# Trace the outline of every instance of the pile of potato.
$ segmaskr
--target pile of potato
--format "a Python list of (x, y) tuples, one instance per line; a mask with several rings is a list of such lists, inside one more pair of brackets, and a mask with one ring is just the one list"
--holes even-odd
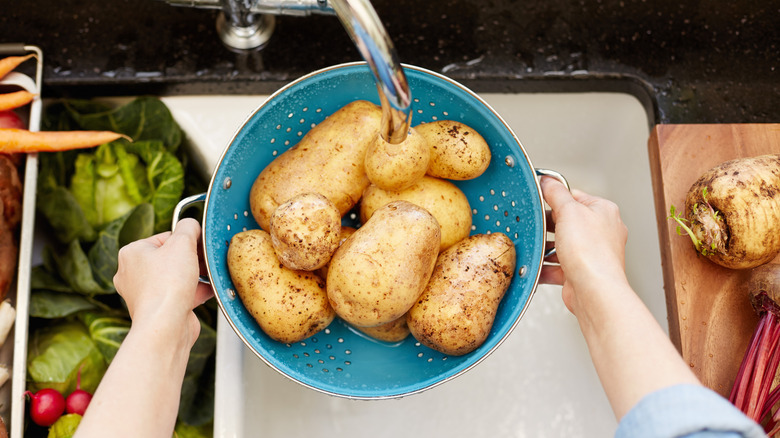
[[(250, 191), (250, 209), (260, 228), (237, 233), (231, 240), (227, 257), (231, 278), (244, 305), (268, 336), (284, 344), (301, 341), (328, 326), (337, 316), (360, 331), (379, 340), (397, 342), (411, 334), (422, 344), (449, 355), (463, 355), (475, 349), (487, 339), (499, 304), (511, 282), (516, 262), (515, 247), (507, 236), (501, 233), (470, 235), (472, 211), (465, 194), (450, 181), (476, 178), (487, 169), (492, 155), (484, 139), (470, 127), (455, 121), (438, 121), (417, 125), (400, 145), (387, 143), (379, 135), (381, 108), (367, 101), (355, 101), (335, 112), (305, 135), (298, 144), (277, 157), (259, 174)], [(341, 226), (341, 218), (359, 204), (361, 225), (358, 229)]]

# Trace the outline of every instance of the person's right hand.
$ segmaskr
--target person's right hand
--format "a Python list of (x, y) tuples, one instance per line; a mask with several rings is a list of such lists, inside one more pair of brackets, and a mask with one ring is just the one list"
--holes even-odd
[(541, 186), (544, 197), (551, 209), (552, 222), (554, 226), (556, 255), (547, 261), (560, 264), (544, 264), (540, 279), (541, 283), (563, 285), (563, 300), (569, 310), (576, 315), (578, 307), (578, 293), (598, 293), (599, 285), (605, 282), (627, 282), (625, 275), (625, 247), (627, 239), (627, 228), (621, 220), (618, 207), (612, 202), (577, 190), (569, 191), (561, 182), (549, 177), (542, 177)]

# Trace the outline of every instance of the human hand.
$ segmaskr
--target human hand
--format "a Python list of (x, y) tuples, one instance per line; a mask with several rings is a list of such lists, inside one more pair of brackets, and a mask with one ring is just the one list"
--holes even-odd
[(578, 294), (596, 291), (606, 282), (627, 282), (625, 275), (625, 247), (627, 239), (627, 229), (620, 217), (619, 209), (613, 202), (576, 190), (569, 191), (564, 185), (552, 178), (542, 177), (541, 186), (544, 197), (551, 209), (552, 222), (554, 226), (556, 254), (543, 267), (540, 279), (541, 283), (562, 285), (563, 300), (569, 310), (576, 315), (579, 301)]
[(197, 338), (200, 330), (200, 323), (192, 310), (213, 296), (212, 287), (198, 282), (199, 270), (197, 243), (200, 232), (200, 226), (196, 220), (187, 218), (180, 221), (173, 232), (161, 233), (129, 244), (120, 249), (118, 257), (118, 270), (114, 278), (114, 284), (119, 294), (124, 298), (134, 325), (143, 325), (176, 329), (186, 328), (187, 332), (183, 334), (192, 346)]

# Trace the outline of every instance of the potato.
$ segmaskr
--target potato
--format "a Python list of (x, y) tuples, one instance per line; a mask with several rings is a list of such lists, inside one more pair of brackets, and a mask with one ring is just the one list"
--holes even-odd
[(440, 251), (445, 249), (465, 238), (471, 233), (472, 213), (468, 200), (463, 192), (451, 182), (429, 176), (425, 176), (410, 188), (402, 191), (386, 191), (374, 185), (369, 186), (366, 190), (361, 201), (360, 210), (361, 221), (366, 222), (374, 213), (377, 209), (394, 200), (406, 200), (427, 210), (435, 217), (441, 228), (441, 242)]
[(451, 247), (439, 255), (434, 271), (424, 291), (407, 315), (407, 322), (411, 333), (420, 343), (445, 354), (455, 356), (469, 353), (484, 343), (491, 330), (499, 304), (510, 284), (516, 265), (516, 253), (512, 241), (502, 233), (474, 235)]
[[(342, 226), (340, 232), (338, 246), (339, 246), (350, 236), (357, 230), (354, 227)], [(326, 279), (329, 266), (330, 260), (325, 265), (320, 268), (315, 271), (322, 279)]]
[(311, 271), (320, 268), (328, 263), (333, 253), (339, 245), (341, 224), (341, 215), (337, 208), (323, 195), (316, 193), (306, 193), (295, 196), (278, 207), (273, 213), (270, 219), (270, 233), (274, 250), (280, 262), (290, 269)]
[(274, 159), (257, 177), (250, 191), (250, 208), (253, 216), (262, 229), (269, 230), (270, 216), (277, 207), (296, 195), (309, 192), (320, 193), (329, 199), (343, 216), (357, 203), (363, 191), (370, 183), (364, 170), (365, 152), (378, 135), (381, 117), (380, 107), (366, 101), (355, 101), (338, 110), (308, 132), (299, 143)]
[(355, 326), (356, 329), (375, 339), (386, 342), (399, 342), (405, 339), (410, 333), (406, 319), (406, 315), (405, 315), (391, 322), (374, 327), (359, 327)]
[(392, 144), (385, 141), (379, 136), (368, 148), (365, 158), (365, 168), (367, 176), (372, 183), (386, 190), (402, 190), (409, 187), (424, 176), (429, 166), (430, 148), (424, 140), (414, 129), (410, 129), (409, 133), (404, 141), (398, 144)]
[(356, 326), (371, 327), (388, 323), (403, 316), (419, 297), (431, 274), (440, 246), (440, 228), (434, 217), (426, 210), (406, 201), (395, 201), (381, 208), (339, 247), (331, 260), (326, 281), (328, 297), (332, 306), (338, 315), (347, 322)]
[(324, 283), (321, 278), (311, 272), (291, 270), (281, 265), (276, 257), (269, 234), (262, 230), (248, 230), (235, 234), (231, 240), (227, 254), (227, 261), (231, 278), (238, 294), (244, 305), (265, 333), (274, 340), (285, 343), (294, 343), (313, 335), (328, 326), (336, 316), (329, 304)]
[(454, 180), (464, 180), (473, 179), (481, 175), (489, 166), (491, 159), (491, 151), (483, 137), (475, 130), (460, 122), (448, 120), (442, 120), (421, 124), (415, 127), (417, 131), (424, 139), (431, 149), (430, 153), (431, 157), (427, 174), (436, 177)]

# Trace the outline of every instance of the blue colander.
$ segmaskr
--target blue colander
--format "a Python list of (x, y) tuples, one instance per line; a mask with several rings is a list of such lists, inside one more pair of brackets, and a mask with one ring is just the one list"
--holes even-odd
[[(220, 308), (237, 335), (265, 363), (290, 379), (316, 391), (353, 399), (384, 399), (411, 395), (444, 383), (474, 367), (499, 346), (520, 321), (536, 289), (545, 253), (546, 232), (544, 206), (538, 181), (539, 175), (550, 175), (566, 183), (563, 177), (552, 171), (534, 168), (516, 136), (500, 116), (476, 94), (445, 76), (420, 68), (400, 64), (391, 43), (368, 0), (331, 0), (334, 9), (367, 62), (342, 64), (311, 73), (289, 84), (271, 96), (245, 121), (223, 153), (216, 167), (207, 193), (183, 200), (175, 211), (174, 224), (187, 204), (206, 201), (202, 223), (204, 252), (208, 276)], [(502, 232), (514, 241), (517, 257), (517, 268), (509, 288), (501, 302), (489, 337), (479, 348), (463, 356), (448, 356), (423, 346), (410, 336), (402, 342), (390, 344), (372, 339), (337, 318), (326, 329), (298, 343), (286, 344), (272, 340), (261, 330), (236, 293), (227, 265), (227, 249), (233, 235), (244, 230), (259, 228), (251, 213), (249, 202), (250, 189), (257, 176), (274, 158), (296, 144), (313, 127), (345, 105), (356, 100), (367, 100), (382, 106), (384, 117), (380, 133), (386, 139), (406, 134), (408, 126), (439, 120), (457, 120), (478, 131), (491, 147), (492, 161), (486, 172), (474, 180), (453, 182), (467, 195), (473, 214), (472, 234)], [(359, 228), (359, 214), (353, 211), (344, 217), (343, 224)]]
[[(354, 399), (378, 399), (408, 396), (441, 384), (467, 371), (483, 360), (503, 342), (519, 322), (534, 295), (545, 253), (545, 214), (538, 178), (544, 173), (563, 179), (555, 172), (534, 168), (520, 142), (506, 123), (487, 103), (465, 87), (442, 75), (413, 66), (403, 66), (413, 97), (414, 124), (446, 119), (459, 121), (477, 130), (490, 145), (493, 159), (486, 172), (474, 180), (453, 182), (467, 195), (473, 214), (472, 234), (502, 232), (514, 240), (517, 256), (517, 270), (499, 308), (489, 337), (477, 350), (462, 356), (448, 356), (423, 346), (410, 336), (402, 342), (390, 344), (367, 337), (337, 318), (324, 330), (298, 343), (286, 344), (272, 340), (260, 328), (237, 295), (229, 273), (226, 256), (229, 243), (233, 235), (244, 230), (259, 228), (251, 213), (249, 202), (250, 189), (258, 174), (277, 156), (294, 145), (314, 126), (349, 102), (361, 99), (379, 104), (376, 82), (367, 63), (344, 64), (317, 71), (299, 79), (275, 93), (252, 114), (237, 132), (217, 164), (207, 193), (182, 201), (179, 210), (189, 203), (205, 200), (203, 227), (203, 243), (208, 275), (220, 308), (237, 335), (266, 364), (296, 382), (323, 393)], [(344, 216), (344, 225), (359, 226), (359, 215), (354, 211)]]

